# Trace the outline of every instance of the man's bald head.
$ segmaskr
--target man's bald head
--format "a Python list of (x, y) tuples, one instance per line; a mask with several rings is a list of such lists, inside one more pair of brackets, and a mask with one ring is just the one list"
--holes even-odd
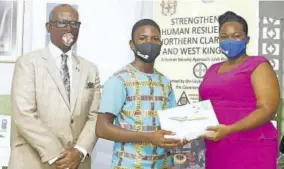
[(73, 17), (73, 19), (76, 18), (76, 20), (79, 20), (79, 14), (77, 10), (75, 8), (68, 4), (62, 4), (60, 5), (59, 5), (53, 8), (49, 15), (49, 21), (51, 21), (60, 20), (64, 14), (65, 13), (71, 13)]
[(77, 21), (79, 20), (79, 15), (76, 9), (71, 6), (72, 5), (65, 4), (61, 4), (52, 9), (49, 16), (49, 22), (46, 23), (46, 29), (47, 31), (50, 35), (50, 39), (52, 43), (58, 47), (65, 53), (70, 50), (71, 50), (71, 48), (76, 42), (79, 34), (79, 30), (81, 22)]

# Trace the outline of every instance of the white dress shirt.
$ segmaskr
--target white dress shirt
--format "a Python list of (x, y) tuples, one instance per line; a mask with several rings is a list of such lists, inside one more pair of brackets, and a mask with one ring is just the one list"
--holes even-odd
[[(63, 53), (61, 49), (60, 49), (52, 43), (50, 43), (49, 46), (50, 51), (52, 58), (53, 56), (56, 62), (56, 65), (59, 70), (61, 69), (61, 63), (62, 59), (61, 56)], [(67, 64), (70, 77), (70, 103), (72, 103), (71, 97), (72, 93), (72, 51), (70, 50), (64, 55), (68, 55), (67, 60)], [(75, 146), (74, 148), (75, 148), (83, 154), (84, 156), (82, 160), (82, 163), (87, 155), (87, 151), (83, 148), (79, 146)], [(53, 164), (59, 157), (55, 157), (49, 161), (49, 164)]]

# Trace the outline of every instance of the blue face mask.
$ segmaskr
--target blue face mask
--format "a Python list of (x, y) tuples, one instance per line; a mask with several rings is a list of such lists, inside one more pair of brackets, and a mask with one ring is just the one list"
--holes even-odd
[(219, 43), (220, 47), (220, 48), (223, 53), (229, 58), (236, 58), (243, 54), (245, 52), (246, 48), (246, 43), (248, 38), (247, 37), (242, 40), (237, 40), (227, 39)]

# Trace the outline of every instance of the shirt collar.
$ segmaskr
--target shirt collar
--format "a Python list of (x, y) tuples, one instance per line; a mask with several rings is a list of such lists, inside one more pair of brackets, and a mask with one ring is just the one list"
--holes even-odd
[[(49, 46), (50, 52), (52, 57), (55, 57), (53, 58), (58, 59), (63, 53), (61, 49), (56, 46), (52, 43), (50, 41)], [(71, 57), (72, 53), (70, 49), (69, 51), (65, 53), (65, 54), (69, 56), (68, 58)]]

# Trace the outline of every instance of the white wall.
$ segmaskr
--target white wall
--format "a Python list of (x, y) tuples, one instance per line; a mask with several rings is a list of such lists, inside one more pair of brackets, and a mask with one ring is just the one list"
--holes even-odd
[(12, 78), (14, 66), (14, 64), (0, 63), (0, 83), (1, 81), (0, 86), (0, 95), (10, 95), (10, 91)]

